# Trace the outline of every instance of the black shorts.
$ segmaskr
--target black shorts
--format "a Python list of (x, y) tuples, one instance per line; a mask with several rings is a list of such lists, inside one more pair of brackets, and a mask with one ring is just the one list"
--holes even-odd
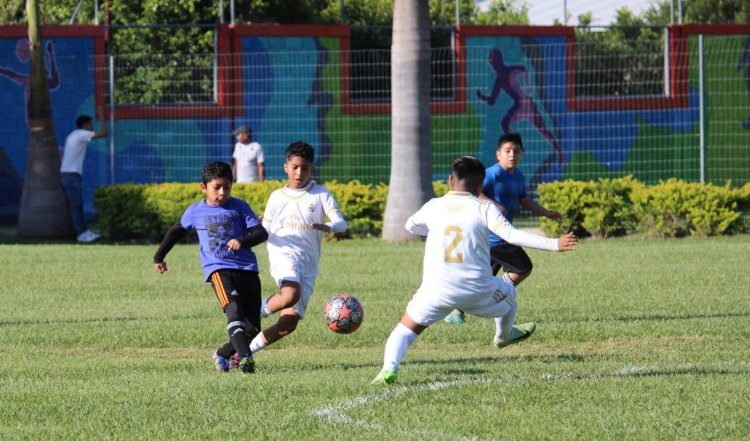
[(505, 242), (495, 246), (490, 249), (491, 264), (492, 270), (496, 276), (501, 268), (506, 272), (522, 275), (531, 271), (533, 267), (532, 263), (528, 255), (521, 247)]
[(260, 329), (261, 282), (258, 273), (253, 271), (225, 269), (223, 270), (218, 270), (211, 274), (209, 280), (223, 310), (232, 301), (237, 302), (246, 320), (258, 329)]

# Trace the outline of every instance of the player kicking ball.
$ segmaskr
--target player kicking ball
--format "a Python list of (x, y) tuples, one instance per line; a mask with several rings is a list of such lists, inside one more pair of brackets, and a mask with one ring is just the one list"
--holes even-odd
[(409, 347), (428, 326), (443, 319), (455, 308), (476, 316), (495, 319), (497, 332), (492, 342), (499, 348), (520, 342), (530, 337), (536, 329), (535, 323), (527, 323), (514, 326), (516, 311), (515, 289), (507, 282), (494, 276), (491, 269), (488, 235), (490, 231), (512, 244), (550, 251), (566, 251), (575, 249), (579, 239), (571, 232), (556, 239), (536, 235), (515, 229), (494, 204), (478, 199), (485, 175), (485, 168), (477, 158), (466, 156), (454, 161), (449, 179), (451, 190), (445, 196), (432, 199), (406, 221), (406, 228), (410, 233), (426, 237), (422, 284), (407, 306), (406, 311), (385, 343), (383, 368), (371, 383), (376, 384), (388, 384), (396, 382), (400, 364)]

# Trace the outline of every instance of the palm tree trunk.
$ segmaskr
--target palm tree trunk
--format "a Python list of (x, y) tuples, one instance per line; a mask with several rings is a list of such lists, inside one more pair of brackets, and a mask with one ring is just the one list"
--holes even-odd
[(413, 238), (404, 228), (406, 220), (434, 195), (432, 184), (430, 101), (430, 28), (428, 0), (395, 0), (394, 15), (391, 76), (392, 122), (391, 172), (388, 195), (384, 217), (383, 239), (393, 241), (407, 240)]
[(48, 238), (72, 238), (74, 234), (64, 193), (60, 181), (59, 167), (60, 160), (53, 126), (48, 83), (41, 41), (37, 0), (27, 0), (27, 6), (30, 52), (30, 102), (28, 107), (29, 135), (27, 161), (18, 219), (19, 234), (25, 237)]

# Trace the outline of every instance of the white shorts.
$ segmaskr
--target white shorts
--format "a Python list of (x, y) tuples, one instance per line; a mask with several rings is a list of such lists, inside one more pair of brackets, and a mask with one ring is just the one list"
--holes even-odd
[(316, 277), (316, 275), (310, 276), (304, 276), (300, 270), (298, 264), (287, 256), (277, 256), (271, 266), (270, 271), (272, 278), (276, 281), (277, 286), (281, 287), (282, 282), (287, 281), (299, 283), (300, 287), (300, 297), (297, 303), (292, 307), (301, 318), (304, 318), (307, 306), (312, 295)]
[(413, 321), (423, 326), (428, 326), (443, 319), (455, 309), (459, 309), (471, 315), (488, 318), (497, 318), (505, 316), (514, 307), (516, 300), (516, 292), (500, 279), (492, 276), (488, 279), (488, 291), (485, 293), (457, 295), (452, 297), (441, 298), (427, 291), (420, 287), (407, 306), (406, 311)]

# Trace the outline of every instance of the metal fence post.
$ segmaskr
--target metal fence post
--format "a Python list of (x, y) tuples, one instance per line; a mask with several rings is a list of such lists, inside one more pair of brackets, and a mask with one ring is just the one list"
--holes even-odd
[(110, 163), (111, 183), (113, 186), (116, 182), (115, 169), (115, 154), (116, 150), (115, 137), (115, 96), (114, 73), (114, 56), (109, 54), (109, 82), (110, 126), (109, 130), (110, 150)]
[(700, 170), (700, 182), (705, 184), (705, 110), (704, 108), (705, 104), (704, 93), (705, 95), (704, 60), (704, 45), (703, 34), (699, 34), (699, 127), (699, 140)]

